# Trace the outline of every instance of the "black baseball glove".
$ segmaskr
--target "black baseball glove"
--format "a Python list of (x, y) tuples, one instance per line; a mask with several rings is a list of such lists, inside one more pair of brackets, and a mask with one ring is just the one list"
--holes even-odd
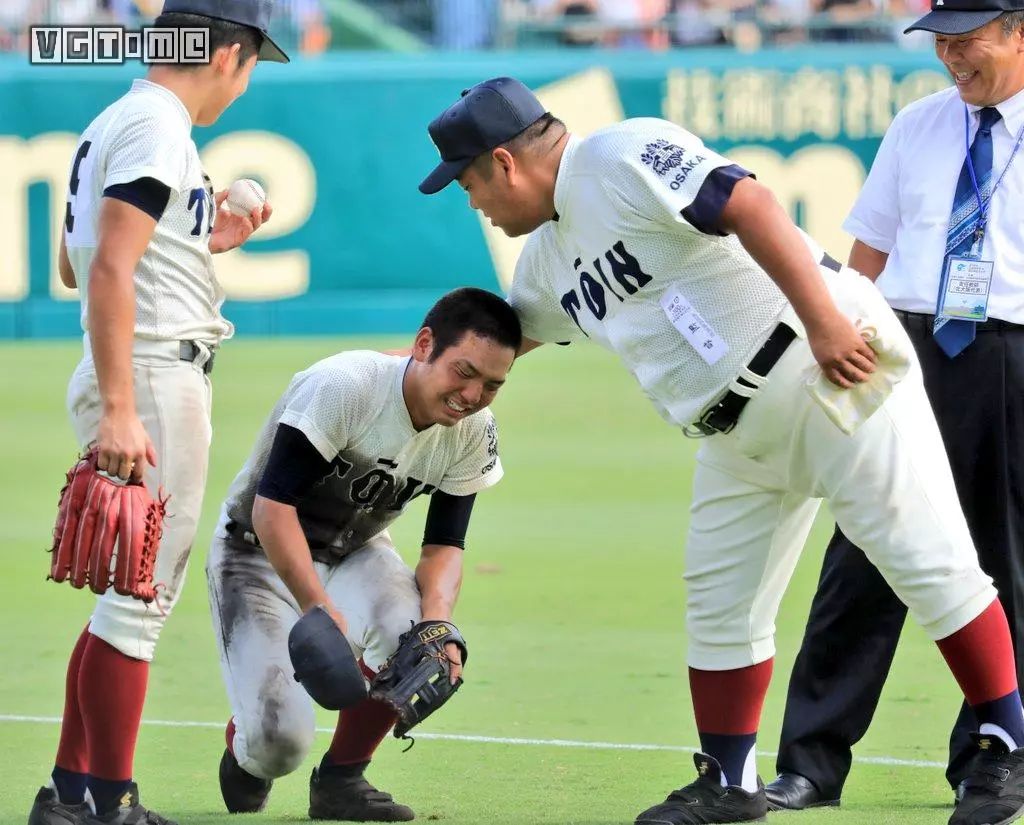
[(445, 644), (454, 643), (461, 652), (463, 666), (467, 659), (468, 653), (465, 641), (456, 627), (448, 621), (427, 621), (416, 625), (400, 637), (398, 649), (385, 663), (371, 684), (370, 697), (385, 702), (398, 713), (398, 721), (393, 732), (396, 738), (405, 738), (409, 730), (429, 716), (446, 702), (462, 684), (461, 676), (452, 685), (450, 678), (452, 663), (445, 650)]

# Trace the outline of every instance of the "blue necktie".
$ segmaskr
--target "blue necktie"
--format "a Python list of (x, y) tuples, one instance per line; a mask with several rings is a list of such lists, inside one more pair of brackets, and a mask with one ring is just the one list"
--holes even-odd
[[(968, 166), (966, 157), (957, 184), (949, 225), (938, 299), (940, 303), (946, 280), (944, 276), (950, 255), (962, 256), (969, 253), (972, 247), (980, 214), (978, 200)], [(970, 155), (979, 189), (983, 200), (987, 202), (991, 192), (993, 151), (991, 129), (1001, 116), (997, 109), (987, 106), (979, 111), (980, 125), (974, 140), (970, 147)], [(952, 358), (959, 354), (974, 341), (976, 332), (974, 320), (950, 319), (932, 332), (936, 342), (948, 357)]]

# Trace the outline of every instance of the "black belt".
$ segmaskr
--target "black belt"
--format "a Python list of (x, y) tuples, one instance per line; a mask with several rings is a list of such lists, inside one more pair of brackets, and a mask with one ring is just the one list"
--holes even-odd
[[(929, 314), (909, 312), (901, 310), (894, 310), (897, 317), (908, 331), (931, 334), (934, 326), (934, 315)], [(1003, 332), (1024, 330), (1024, 325), (1014, 323), (998, 319), (991, 318), (985, 321), (976, 323), (975, 328), (977, 332)]]
[[(183, 340), (179, 342), (179, 359), (193, 364), (203, 353), (204, 349), (194, 341), (188, 340)], [(205, 347), (209, 354), (209, 358), (202, 366), (203, 373), (208, 375), (212, 372), (215, 358), (215, 352), (213, 348)]]
[(840, 272), (842, 267), (840, 263), (826, 252), (822, 256), (819, 264), (835, 272)]
[[(712, 435), (716, 433), (728, 433), (734, 428), (744, 408), (751, 399), (730, 389), (716, 404), (705, 411), (693, 426), (704, 435)], [(784, 323), (780, 323), (774, 330), (759, 351), (752, 358), (746, 367), (753, 373), (764, 378), (778, 361), (797, 335), (794, 329)], [(737, 382), (752, 389), (757, 387), (739, 376)]]
[[(693, 425), (702, 435), (712, 435), (716, 433), (728, 433), (735, 427), (744, 408), (751, 399), (730, 389), (715, 405), (705, 411)], [(751, 372), (761, 377), (765, 377), (778, 361), (792, 342), (797, 336), (795, 330), (781, 322), (774, 330), (761, 348), (746, 366)], [(823, 253), (819, 263), (832, 271), (841, 272), (841, 264), (827, 253)], [(740, 377), (736, 380), (742, 385), (757, 389), (753, 384)]]
[[(225, 523), (225, 531), (233, 538), (253, 548), (263, 549), (258, 537), (253, 530), (245, 528), (233, 519)], [(331, 552), (331, 547), (321, 542), (308, 542), (313, 560), (329, 564), (335, 564), (342, 558), (339, 554)]]
[(241, 529), (241, 525), (233, 520), (229, 520), (225, 525), (226, 532), (233, 537), (253, 547), (261, 547), (259, 540), (254, 532), (250, 530)]

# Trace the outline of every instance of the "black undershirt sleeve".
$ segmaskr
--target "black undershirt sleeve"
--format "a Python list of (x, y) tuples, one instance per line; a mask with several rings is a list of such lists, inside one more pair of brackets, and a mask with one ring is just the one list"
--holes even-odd
[(326, 460), (299, 429), (279, 423), (270, 453), (258, 486), (258, 495), (287, 505), (296, 506), (318, 480), (331, 473), (331, 462)]
[(426, 520), (423, 544), (454, 546), (464, 549), (466, 535), (476, 495), (454, 496), (437, 490), (432, 496)]
[(114, 198), (130, 204), (144, 212), (155, 220), (159, 221), (169, 202), (170, 196), (170, 188), (165, 184), (151, 177), (143, 177), (127, 183), (117, 184), (107, 187), (104, 191), (104, 196)]

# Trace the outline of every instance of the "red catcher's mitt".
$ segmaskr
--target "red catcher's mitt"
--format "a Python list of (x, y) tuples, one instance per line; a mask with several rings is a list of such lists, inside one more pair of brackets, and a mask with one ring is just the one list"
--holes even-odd
[(68, 471), (65, 485), (61, 491), (52, 545), (50, 578), (57, 582), (69, 581), (74, 588), (89, 587), (94, 592), (102, 595), (111, 585), (118, 594), (134, 597), (148, 603), (154, 601), (158, 587), (152, 582), (167, 498), (153, 499), (141, 481), (124, 482), (96, 469), (98, 452), (94, 447)]

